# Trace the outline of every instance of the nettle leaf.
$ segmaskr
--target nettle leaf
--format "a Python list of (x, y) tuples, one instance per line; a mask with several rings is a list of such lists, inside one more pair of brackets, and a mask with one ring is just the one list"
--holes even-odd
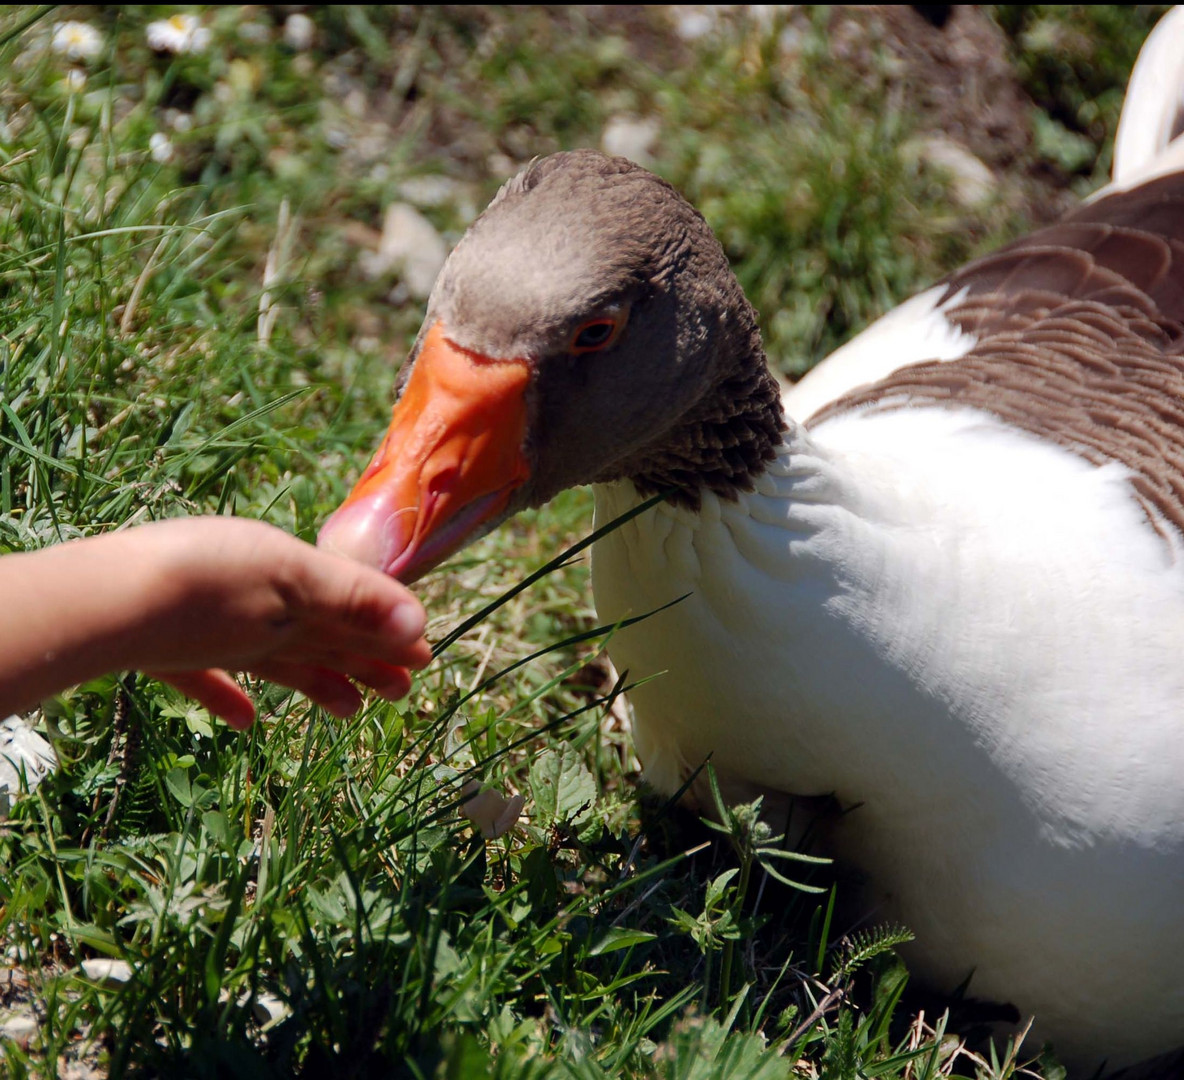
[(645, 943), (656, 939), (657, 935), (649, 932), (623, 927), (612, 927), (595, 943), (589, 951), (589, 956), (596, 956), (628, 948), (635, 945)]
[(559, 750), (549, 750), (540, 755), (530, 767), (529, 780), (535, 806), (536, 822), (545, 827), (560, 824), (579, 824), (589, 816), (597, 795), (596, 782), (578, 752), (564, 744)]

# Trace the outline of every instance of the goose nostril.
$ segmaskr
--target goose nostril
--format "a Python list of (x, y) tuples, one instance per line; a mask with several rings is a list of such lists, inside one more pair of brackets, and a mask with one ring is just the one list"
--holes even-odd
[(451, 493), (454, 489), (459, 475), (459, 470), (454, 467), (447, 467), (432, 476), (428, 483), (427, 489), (430, 496), (435, 497)]

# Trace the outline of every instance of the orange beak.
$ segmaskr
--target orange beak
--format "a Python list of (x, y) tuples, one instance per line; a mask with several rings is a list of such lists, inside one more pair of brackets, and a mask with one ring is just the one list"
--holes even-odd
[(461, 547), (482, 524), (500, 516), (512, 494), (530, 475), (523, 448), (526, 427), (525, 392), (531, 375), (525, 360), (493, 360), (451, 344), (438, 321), (430, 327), (383, 441), (347, 499), (322, 526), (317, 545), (369, 564), (404, 581), (413, 580)]

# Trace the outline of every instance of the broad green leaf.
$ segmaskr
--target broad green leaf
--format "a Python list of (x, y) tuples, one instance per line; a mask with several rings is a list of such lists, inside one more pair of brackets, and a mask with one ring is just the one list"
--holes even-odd
[(589, 951), (589, 956), (596, 956), (613, 952), (656, 939), (657, 935), (648, 932), (621, 927), (613, 927), (606, 932)]
[(557, 750), (547, 750), (531, 765), (529, 777), (538, 822), (545, 827), (565, 823), (576, 823), (583, 819), (594, 803), (597, 794), (595, 781), (578, 752), (565, 744)]
[(169, 770), (165, 777), (165, 783), (168, 789), (182, 806), (187, 808), (193, 803), (193, 793), (187, 769), (176, 767)]

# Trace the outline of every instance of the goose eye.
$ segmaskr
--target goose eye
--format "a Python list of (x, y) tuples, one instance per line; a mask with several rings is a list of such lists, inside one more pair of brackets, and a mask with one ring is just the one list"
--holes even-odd
[(577, 330), (572, 339), (571, 346), (572, 351), (578, 353), (597, 351), (603, 349), (614, 339), (617, 329), (617, 324), (613, 319), (601, 318), (588, 322)]

